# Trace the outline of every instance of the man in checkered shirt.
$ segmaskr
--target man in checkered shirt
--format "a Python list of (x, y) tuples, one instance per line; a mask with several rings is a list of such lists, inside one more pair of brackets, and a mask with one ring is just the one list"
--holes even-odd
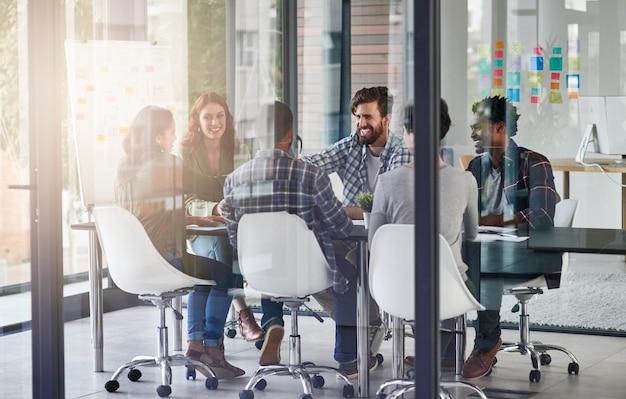
[[(404, 144), (402, 137), (391, 134), (389, 128), (394, 100), (387, 87), (379, 86), (361, 89), (355, 93), (350, 104), (351, 113), (355, 116), (356, 130), (349, 135), (319, 153), (301, 156), (301, 159), (314, 165), (329, 174), (335, 171), (343, 182), (343, 207), (352, 220), (363, 220), (363, 210), (356, 205), (355, 198), (361, 192), (374, 192), (378, 176), (385, 172), (412, 161), (412, 156)], [(372, 353), (376, 353), (384, 335), (384, 330), (378, 306), (370, 296), (370, 344)], [(332, 308), (331, 291), (313, 295), (319, 304), (333, 317)], [(338, 256), (352, 257), (350, 253), (354, 247), (342, 242), (334, 242), (335, 250)]]

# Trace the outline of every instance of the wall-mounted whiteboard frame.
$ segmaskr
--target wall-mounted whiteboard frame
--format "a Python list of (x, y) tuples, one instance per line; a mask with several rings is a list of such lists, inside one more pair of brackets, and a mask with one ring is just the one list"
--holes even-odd
[(147, 42), (117, 41), (81, 41), (67, 40), (65, 44), (68, 78), (68, 85), (71, 107), (71, 122), (74, 132), (82, 204), (89, 209), (94, 206), (115, 203), (114, 183), (118, 164), (123, 155), (122, 142), (128, 131), (128, 127), (137, 112), (148, 104), (159, 105), (175, 111), (176, 105), (173, 89), (173, 79), (170, 58), (171, 51), (169, 46), (151, 44)]

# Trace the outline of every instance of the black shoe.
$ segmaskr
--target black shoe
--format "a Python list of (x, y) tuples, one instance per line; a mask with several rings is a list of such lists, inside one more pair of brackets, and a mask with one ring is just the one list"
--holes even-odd
[[(338, 369), (344, 373), (350, 379), (356, 379), (358, 376), (358, 372), (357, 361), (356, 360), (346, 363), (340, 363)], [(374, 371), (377, 368), (378, 362), (377, 358), (371, 355), (368, 360), (368, 368), (370, 372)]]

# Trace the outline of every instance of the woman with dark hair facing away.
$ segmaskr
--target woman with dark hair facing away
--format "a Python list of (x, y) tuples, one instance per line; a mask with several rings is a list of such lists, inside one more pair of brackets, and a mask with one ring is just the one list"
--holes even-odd
[[(223, 223), (223, 218), (217, 216), (197, 217), (186, 217), (183, 199), (184, 193), (193, 193), (206, 200), (218, 200), (222, 195), (223, 182), (216, 178), (199, 174), (183, 166), (179, 158), (171, 154), (173, 144), (176, 139), (174, 118), (170, 110), (157, 106), (146, 106), (139, 111), (132, 122), (128, 134), (122, 143), (126, 156), (119, 163), (115, 189), (118, 203), (128, 209), (139, 219), (159, 253), (170, 263), (187, 274), (204, 279), (215, 280), (216, 286), (194, 286), (194, 290), (189, 294), (188, 307), (188, 339), (189, 345), (186, 355), (204, 362), (212, 368), (219, 379), (229, 379), (246, 373), (227, 362), (224, 357), (223, 340), (223, 329), (232, 298), (229, 291), (234, 285), (234, 277), (230, 266), (212, 259), (190, 255), (186, 251), (186, 224), (193, 224), (213, 226)], [(205, 304), (199, 308), (196, 303)], [(198, 368), (201, 372), (206, 373), (204, 369)]]
[[(238, 146), (234, 124), (234, 119), (224, 98), (213, 91), (202, 95), (197, 99), (190, 112), (188, 132), (181, 141), (180, 151), (183, 159), (184, 165), (205, 175), (220, 177), (230, 174), (234, 170), (236, 150)], [(191, 248), (196, 255), (215, 259), (229, 265), (234, 265), (234, 251), (227, 237), (215, 236), (196, 236), (189, 238)], [(246, 341), (251, 342), (262, 340), (264, 336), (263, 330), (258, 325), (251, 310), (247, 305), (243, 293), (243, 281), (240, 273), (236, 271), (236, 287), (240, 288), (233, 298), (233, 304), (238, 316), (240, 334)], [(219, 215), (218, 202), (205, 202), (199, 198), (187, 197), (188, 209), (193, 209), (199, 201), (208, 215)]]

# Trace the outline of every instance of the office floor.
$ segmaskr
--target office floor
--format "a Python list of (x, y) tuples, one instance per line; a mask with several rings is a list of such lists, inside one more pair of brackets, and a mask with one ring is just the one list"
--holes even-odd
[[(580, 363), (580, 375), (567, 375), (568, 357), (559, 353), (552, 353), (552, 365), (542, 367), (542, 377), (540, 383), (530, 383), (528, 377), (531, 368), (529, 358), (517, 354), (501, 353), (492, 374), (474, 382), (484, 389), (488, 397), (494, 399), (569, 399), (582, 398), (607, 399), (626, 398), (626, 379), (623, 372), (626, 367), (626, 338), (569, 334), (533, 332), (532, 339), (564, 346), (574, 352)], [(94, 374), (90, 336), (90, 322), (87, 318), (65, 323), (65, 364), (66, 398), (156, 398), (155, 389), (160, 380), (157, 368), (142, 368), (143, 376), (139, 382), (129, 382), (124, 373), (120, 378), (120, 389), (114, 394), (106, 392), (103, 386), (118, 366), (139, 354), (153, 355), (156, 351), (156, 327), (159, 319), (156, 309), (149, 305), (108, 313), (104, 317), (104, 372)], [(259, 352), (252, 344), (244, 342), (238, 335), (234, 339), (225, 338), (227, 358), (234, 364), (246, 370), (246, 376), (230, 381), (220, 381), (217, 391), (206, 390), (202, 379), (185, 381), (185, 368), (173, 368), (172, 398), (235, 398), (256, 368)], [(31, 333), (26, 332), (0, 337), (0, 397), (31, 398), (30, 377)], [(334, 365), (332, 358), (334, 324), (329, 318), (322, 324), (312, 317), (300, 316), (303, 359), (322, 364)], [(299, 398), (301, 391), (299, 382), (288, 377), (270, 377), (265, 391), (255, 391), (255, 399), (276, 399)], [(371, 373), (370, 397), (375, 399), (377, 386), (391, 377), (391, 341), (384, 341), (380, 351), (386, 360), (377, 370)], [(332, 376), (327, 376), (325, 388), (314, 390), (314, 398), (341, 398), (341, 383)], [(476, 398), (470, 390), (451, 391), (455, 398)], [(517, 340), (517, 330), (503, 330), (503, 340)], [(282, 347), (282, 358), (288, 357), (286, 337)], [(407, 338), (407, 352), (412, 350), (415, 341)], [(473, 329), (469, 329), (468, 342), (473, 339)], [(444, 374), (443, 379), (455, 378), (450, 374)]]

